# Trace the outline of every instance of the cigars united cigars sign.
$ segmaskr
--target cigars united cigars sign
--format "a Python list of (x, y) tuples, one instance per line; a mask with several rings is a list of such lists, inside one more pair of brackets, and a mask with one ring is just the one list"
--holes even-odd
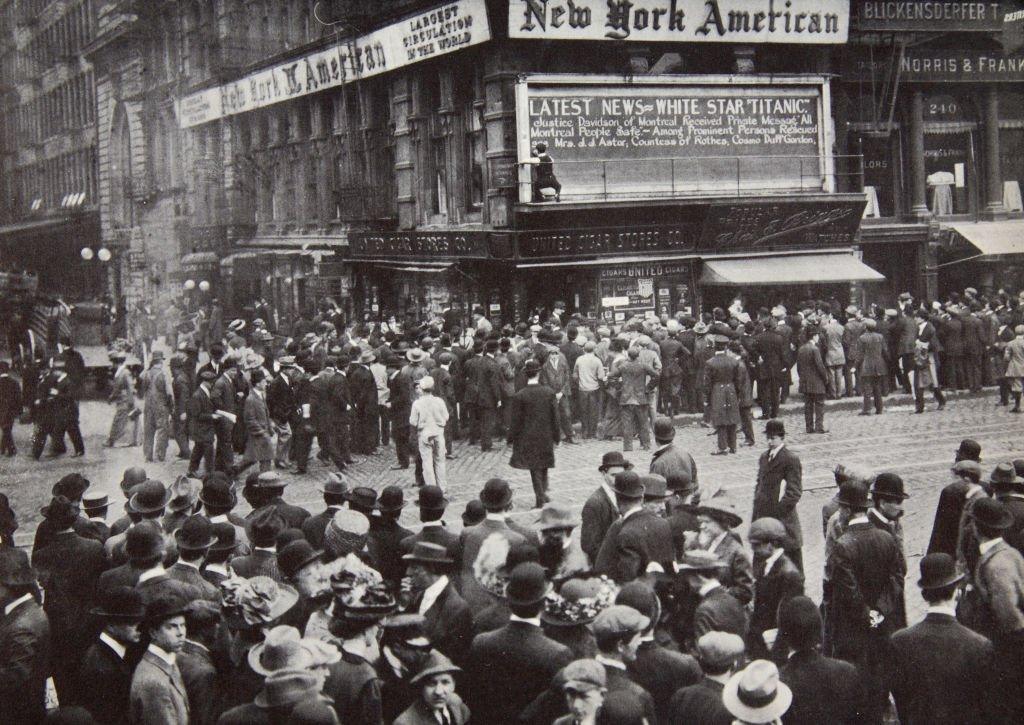
[(811, 44), (841, 44), (847, 41), (849, 26), (849, 0), (509, 0), (509, 37), (529, 39), (659, 41)]
[(458, 0), (422, 12), (356, 38), (342, 41), (328, 48), (251, 74), (235, 81), (186, 96), (177, 102), (178, 126), (186, 128), (339, 86), (463, 49), (487, 41), (491, 38), (484, 0)]

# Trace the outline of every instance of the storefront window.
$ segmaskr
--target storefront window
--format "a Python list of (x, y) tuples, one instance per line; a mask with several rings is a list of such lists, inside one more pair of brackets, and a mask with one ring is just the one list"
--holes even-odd
[(924, 142), (928, 208), (937, 216), (970, 213), (974, 206), (975, 176), (973, 131), (926, 132)]
[(483, 170), (485, 162), (485, 137), (483, 119), (483, 103), (475, 104), (469, 109), (467, 123), (468, 128), (466, 136), (467, 174), (467, 207), (471, 210), (479, 210), (483, 204), (484, 193)]
[(1024, 183), (1024, 93), (1001, 91), (999, 101), (1000, 131), (1000, 159), (1001, 177), (1003, 181), (1003, 197), (1004, 207), (1011, 212), (1023, 212), (1021, 198), (1021, 183)]
[(850, 139), (850, 154), (863, 156), (863, 178), (864, 190), (868, 198), (867, 217), (875, 216), (884, 218), (897, 216), (898, 210), (899, 171), (897, 162), (899, 158), (899, 135), (894, 129), (892, 133), (878, 132), (860, 132), (852, 133)]

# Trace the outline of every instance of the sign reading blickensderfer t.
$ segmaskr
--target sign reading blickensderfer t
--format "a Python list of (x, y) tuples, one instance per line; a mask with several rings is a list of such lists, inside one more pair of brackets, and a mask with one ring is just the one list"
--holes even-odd
[(849, 27), (849, 0), (509, 0), (509, 36), (513, 38), (577, 40), (619, 40), (645, 42), (685, 42), (839, 44), (847, 42)]
[(925, 31), (988, 32), (1000, 30), (1003, 20), (1005, 2), (981, 2), (970, 0), (853, 0), (853, 27), (859, 30), (886, 32), (909, 31)]
[(342, 85), (355, 80), (376, 75), (463, 49), (491, 39), (484, 0), (455, 0), (421, 12), (361, 36), (338, 43), (328, 48), (254, 73), (225, 85), (203, 90), (180, 99), (176, 104), (179, 127), (186, 128), (227, 116), (252, 110)]
[(644, 196), (680, 196), (761, 191), (826, 191), (829, 181), (828, 104), (822, 102), (828, 86), (819, 76), (772, 77), (770, 85), (763, 78), (738, 76), (638, 77), (631, 82), (574, 76), (526, 77), (518, 86), (517, 111), (520, 161), (528, 172), (520, 177), (520, 201), (531, 201), (532, 186), (543, 184), (537, 144), (543, 144), (563, 200), (611, 199)]

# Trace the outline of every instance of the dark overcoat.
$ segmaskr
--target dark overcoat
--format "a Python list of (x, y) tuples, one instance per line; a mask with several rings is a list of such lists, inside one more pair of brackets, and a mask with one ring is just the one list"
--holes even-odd
[(560, 441), (560, 434), (555, 393), (545, 385), (528, 385), (514, 395), (510, 400), (508, 441), (513, 447), (510, 464), (514, 468), (532, 470), (553, 468), (555, 466), (554, 445)]
[(759, 460), (757, 481), (754, 494), (754, 502), (751, 521), (764, 517), (776, 518), (784, 524), (791, 546), (786, 549), (802, 547), (802, 532), (796, 506), (802, 495), (802, 467), (798, 456), (785, 446), (771, 459), (768, 450), (762, 453)]
[(711, 425), (716, 427), (720, 426), (739, 425), (740, 421), (739, 408), (739, 397), (741, 383), (740, 362), (729, 355), (716, 353), (706, 364), (704, 370), (704, 382), (708, 397), (708, 414)]

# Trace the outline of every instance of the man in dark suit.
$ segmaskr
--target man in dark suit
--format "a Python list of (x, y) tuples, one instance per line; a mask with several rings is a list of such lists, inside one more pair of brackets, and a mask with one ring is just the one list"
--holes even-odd
[(748, 628), (748, 618), (744, 606), (720, 584), (719, 573), (726, 564), (713, 553), (700, 550), (693, 550), (686, 553), (676, 568), (678, 572), (685, 581), (693, 599), (691, 604), (696, 604), (691, 617), (687, 612), (676, 620), (677, 639), (681, 647), (691, 647), (705, 634), (712, 631), (727, 632), (746, 638)]
[(723, 455), (727, 453), (736, 453), (737, 441), (737, 428), (741, 422), (739, 410), (740, 399), (745, 394), (743, 377), (745, 373), (744, 364), (727, 352), (728, 338), (723, 335), (714, 335), (715, 354), (706, 364), (704, 370), (704, 385), (707, 398), (706, 419), (717, 431), (717, 450), (711, 455)]
[(647, 627), (641, 632), (634, 660), (625, 662), (630, 678), (650, 694), (654, 701), (658, 722), (671, 723), (670, 704), (672, 697), (680, 687), (698, 683), (703, 676), (700, 666), (692, 656), (665, 648), (655, 640), (655, 628), (661, 619), (662, 611), (660, 600), (652, 587), (640, 581), (635, 581), (624, 585), (616, 596), (615, 604), (631, 607), (649, 620)]
[(245, 520), (251, 521), (259, 511), (268, 508), (278, 511), (285, 523), (285, 528), (301, 529), (302, 525), (310, 516), (310, 512), (301, 507), (283, 501), (283, 491), (289, 480), (284, 479), (275, 471), (264, 471), (257, 475), (255, 481), (255, 487), (259, 494), (260, 507), (249, 513)]
[(575, 360), (570, 361), (559, 348), (560, 336), (552, 332), (545, 340), (544, 352), (538, 354), (538, 361), (542, 363), (540, 378), (540, 383), (550, 388), (555, 394), (557, 399), (558, 415), (561, 428), (561, 434), (567, 444), (574, 444), (573, 435), (572, 412), (571, 398), (572, 394), (572, 377)]
[[(244, 401), (244, 382), (241, 378), (241, 374), (237, 367), (237, 361), (233, 358), (226, 358), (220, 375), (214, 382), (210, 392), (210, 396), (216, 411), (215, 423), (216, 433), (216, 469), (222, 471), (232, 471), (234, 466), (234, 430), (241, 417), (238, 403)], [(239, 395), (243, 396), (239, 401)]]
[(478, 432), (481, 450), (486, 451), (492, 448), (491, 436), (494, 432), (497, 412), (501, 397), (501, 372), (495, 356), (500, 344), (497, 340), (488, 340), (484, 347), (484, 354), (474, 361), (470, 371), (473, 376), (473, 386), (476, 391), (475, 409), (478, 420)]
[(309, 379), (311, 414), (311, 419), (321, 451), (321, 456), (335, 465), (338, 470), (344, 470), (346, 464), (340, 447), (339, 430), (342, 423), (342, 417), (345, 411), (341, 406), (346, 405), (343, 394), (344, 386), (334, 386), (333, 379), (338, 375), (334, 367), (338, 359), (332, 356), (327, 358), (323, 368)]
[(960, 308), (956, 305), (948, 305), (947, 310), (947, 315), (942, 318), (939, 334), (943, 349), (942, 366), (946, 387), (953, 390), (963, 389), (967, 387), (966, 373), (964, 362), (964, 346), (963, 323), (960, 317)]
[(634, 435), (639, 435), (642, 450), (650, 450), (650, 422), (648, 403), (647, 378), (656, 379), (660, 373), (650, 364), (640, 360), (640, 348), (633, 346), (627, 352), (627, 360), (612, 367), (608, 374), (608, 382), (612, 382), (621, 379), (621, 386), (618, 399), (621, 410), (623, 433), (623, 451), (632, 451)]
[(418, 542), (410, 553), (402, 557), (407, 566), (407, 575), (411, 582), (415, 595), (408, 609), (424, 617), (424, 633), (433, 647), (446, 655), (458, 664), (466, 662), (472, 640), (473, 626), (473, 615), (468, 605), (455, 589), (448, 575), (454, 562), (442, 546), (427, 542)]
[(17, 454), (12, 432), (14, 423), (20, 416), (23, 408), (22, 393), (20, 384), (10, 376), (10, 364), (6, 361), (0, 361), (0, 454), (12, 457)]
[(405, 504), (403, 489), (396, 484), (383, 488), (375, 505), (379, 515), (371, 516), (367, 544), (371, 564), (383, 577), (384, 581), (396, 586), (402, 577), (405, 569), (402, 559), (401, 542), (413, 533), (397, 522)]
[(461, 594), (475, 611), (493, 603), (493, 598), (476, 579), (473, 568), (483, 542), (491, 535), (497, 533), (507, 539), (510, 548), (527, 541), (523, 535), (511, 529), (505, 519), (507, 512), (511, 510), (513, 493), (510, 484), (503, 479), (493, 478), (486, 482), (479, 496), (486, 511), (486, 518), (478, 524), (462, 530), (456, 548), (461, 569)]
[(957, 449), (952, 469), (954, 480), (943, 488), (940, 493), (927, 553), (944, 552), (956, 558), (960, 524), (967, 494), (973, 484), (978, 486), (982, 471), (980, 461), (981, 446), (973, 439), (963, 439)]
[(847, 529), (836, 542), (826, 563), (831, 589), (828, 617), (835, 656), (855, 664), (864, 678), (866, 693), (866, 717), (873, 719), (879, 717), (887, 699), (883, 676), (887, 651), (886, 640), (891, 633), (905, 626), (903, 594), (904, 561), (899, 546), (892, 534), (873, 525), (868, 518), (867, 485), (855, 480), (844, 485), (850, 487), (850, 496), (846, 503), (850, 510), (851, 516)]
[(863, 404), (861, 415), (870, 415), (873, 399), (875, 414), (883, 414), (883, 393), (891, 359), (889, 349), (883, 336), (877, 330), (877, 322), (870, 317), (865, 320), (866, 331), (857, 339), (858, 377), (861, 381)]
[(520, 712), (549, 687), (555, 674), (572, 660), (572, 653), (568, 648), (546, 637), (541, 630), (539, 618), (548, 589), (544, 570), (538, 563), (526, 562), (514, 567), (506, 590), (511, 616), (510, 622), (498, 630), (478, 634), (472, 641), (466, 673), (471, 679), (471, 686), (466, 689), (467, 696), (471, 695), (469, 705), (475, 721), (497, 725), (516, 723)]
[(597, 467), (602, 476), (602, 483), (588, 498), (582, 509), (580, 540), (581, 547), (592, 565), (596, 562), (598, 554), (607, 532), (619, 515), (616, 499), (613, 487), (615, 475), (619, 472), (631, 469), (632, 465), (618, 450), (603, 454), (601, 466)]
[(996, 665), (991, 641), (957, 622), (955, 615), (958, 584), (964, 576), (957, 573), (954, 559), (944, 552), (926, 555), (920, 562), (921, 577), (918, 583), (929, 609), (923, 621), (893, 634), (891, 638), (887, 685), (894, 698), (901, 723), (912, 725), (931, 723), (980, 723), (996, 721), (989, 701), (998, 694), (991, 687)]
[(509, 465), (514, 468), (529, 470), (535, 496), (535, 508), (541, 508), (551, 499), (548, 495), (548, 469), (555, 466), (554, 446), (560, 441), (560, 431), (558, 419), (558, 404), (555, 391), (540, 383), (541, 365), (534, 359), (526, 361), (524, 366), (527, 380), (526, 387), (514, 394), (509, 402), (508, 429), (507, 441), (513, 448)]
[(629, 582), (644, 574), (650, 564), (658, 564), (665, 573), (671, 572), (674, 560), (670, 525), (651, 511), (644, 508), (643, 501), (644, 488), (640, 478), (635, 472), (628, 470), (615, 475), (613, 488), (621, 517), (611, 525), (599, 550), (594, 566), (595, 572), (605, 575), (619, 583)]
[(212, 532), (212, 526), (209, 519), (199, 513), (188, 518), (174, 534), (179, 556), (178, 561), (167, 569), (167, 575), (171, 578), (194, 587), (202, 593), (202, 599), (219, 604), (221, 598), (219, 589), (202, 577), (201, 568), (207, 553), (216, 540)]
[(822, 358), (819, 342), (820, 335), (817, 328), (809, 328), (804, 331), (805, 341), (797, 351), (797, 368), (799, 380), (799, 391), (804, 397), (804, 412), (806, 433), (825, 433), (824, 424), (824, 401), (826, 396), (831, 394), (832, 380)]
[(640, 701), (645, 722), (654, 723), (658, 722), (657, 707), (651, 693), (638, 684), (629, 671), (629, 664), (635, 661), (642, 632), (652, 625), (651, 620), (630, 606), (615, 604), (600, 611), (590, 627), (593, 631), (598, 649), (596, 660), (604, 666), (606, 674), (606, 687), (608, 694), (627, 693)]
[(675, 428), (670, 418), (661, 416), (654, 420), (654, 434), (655, 442), (659, 447), (654, 451), (650, 466), (650, 473), (662, 475), (667, 479), (671, 474), (685, 473), (691, 483), (695, 486), (699, 485), (697, 467), (692, 455), (674, 444)]
[(380, 428), (379, 419), (379, 406), (375, 379), (369, 367), (377, 358), (376, 354), (369, 349), (360, 353), (358, 360), (353, 362), (348, 369), (348, 380), (352, 398), (353, 412), (353, 450), (363, 455), (372, 455), (376, 452)]
[(73, 688), (74, 677), (82, 657), (90, 642), (87, 613), (94, 596), (95, 583), (107, 566), (103, 546), (97, 541), (79, 536), (72, 527), (79, 514), (78, 507), (63, 496), (56, 496), (41, 512), (52, 523), (55, 530), (52, 541), (33, 553), (32, 563), (38, 574), (40, 583), (45, 594), (44, 605), (52, 636), (53, 674), (59, 697), (69, 697)]
[(285, 520), (279, 511), (271, 507), (264, 507), (255, 512), (248, 522), (248, 529), (253, 550), (251, 554), (236, 557), (230, 561), (231, 568), (240, 576), (247, 578), (259, 575), (268, 576), (278, 581), (284, 581), (277, 564), (276, 538), (287, 526)]
[(190, 725), (214, 725), (222, 708), (222, 697), (218, 671), (214, 663), (215, 644), (221, 619), (219, 606), (205, 600), (189, 602), (185, 612), (186, 637), (176, 658), (188, 699)]
[(44, 720), (46, 680), (50, 673), (50, 659), (51, 634), (46, 614), (35, 599), (36, 583), (27, 554), (18, 548), (0, 548), (0, 648), (0, 714), (5, 725), (36, 725)]
[(216, 468), (215, 444), (216, 440), (216, 420), (214, 416), (216, 406), (212, 399), (212, 385), (217, 375), (211, 370), (201, 370), (199, 374), (200, 384), (189, 400), (187, 417), (190, 437), (193, 442), (187, 474), (190, 478), (199, 476), (199, 465), (204, 464), (204, 473), (208, 474)]
[(734, 718), (725, 707), (722, 698), (723, 688), (743, 661), (744, 650), (742, 638), (738, 635), (717, 631), (705, 633), (697, 642), (695, 648), (698, 663), (703, 673), (703, 678), (697, 683), (680, 687), (670, 700), (668, 723), (700, 723), (704, 725), (732, 725)]
[(799, 458), (786, 445), (784, 424), (779, 420), (771, 420), (766, 423), (765, 433), (769, 449), (760, 455), (751, 520), (768, 517), (781, 521), (786, 528), (788, 540), (785, 553), (797, 568), (802, 572), (802, 533), (796, 506), (802, 495), (802, 466)]
[(788, 725), (818, 725), (822, 723), (853, 725), (863, 722), (863, 693), (860, 674), (855, 666), (848, 662), (823, 656), (820, 652), (822, 637), (822, 618), (818, 607), (810, 598), (801, 595), (788, 599), (780, 608), (778, 614), (778, 637), (775, 648), (778, 657), (786, 660), (780, 671), (780, 679), (789, 686), (793, 694), (793, 701), (783, 720)]
[(419, 509), (419, 516), (422, 526), (420, 531), (405, 538), (401, 542), (401, 550), (406, 554), (412, 551), (417, 542), (427, 542), (441, 546), (447, 551), (453, 553), (459, 539), (458, 535), (448, 530), (442, 520), (448, 501), (440, 487), (434, 486), (424, 486), (419, 489), (416, 503)]
[(297, 378), (302, 374), (295, 364), (294, 357), (287, 356), (280, 359), (281, 369), (271, 381), (267, 389), (266, 400), (269, 415), (278, 437), (276, 448), (275, 466), (280, 469), (287, 469), (292, 442), (298, 428), (302, 423), (302, 419), (296, 382), (291, 378)]
[(778, 628), (777, 617), (779, 607), (792, 597), (802, 595), (804, 590), (804, 577), (785, 554), (783, 548), (787, 538), (786, 530), (782, 523), (775, 519), (766, 517), (751, 522), (748, 538), (755, 557), (755, 594), (748, 639), (748, 652), (752, 658), (768, 658), (769, 649), (764, 640), (764, 631)]
[(128, 586), (117, 586), (102, 594), (96, 607), (90, 613), (102, 622), (102, 629), (97, 640), (87, 650), (76, 676), (74, 693), (67, 704), (84, 707), (99, 725), (128, 725), (129, 694), (133, 669), (140, 652), (137, 651), (141, 638), (139, 626), (146, 612), (140, 594)]
[(788, 387), (788, 363), (785, 338), (778, 330), (774, 320), (769, 320), (764, 331), (755, 337), (755, 350), (757, 355), (758, 385), (758, 394), (761, 403), (763, 419), (777, 418), (781, 388), (785, 382)]
[(341, 474), (332, 472), (328, 474), (328, 480), (317, 490), (322, 494), (326, 507), (324, 511), (309, 517), (302, 524), (301, 529), (308, 542), (316, 549), (323, 549), (324, 532), (337, 511), (344, 507), (348, 490), (347, 484)]

